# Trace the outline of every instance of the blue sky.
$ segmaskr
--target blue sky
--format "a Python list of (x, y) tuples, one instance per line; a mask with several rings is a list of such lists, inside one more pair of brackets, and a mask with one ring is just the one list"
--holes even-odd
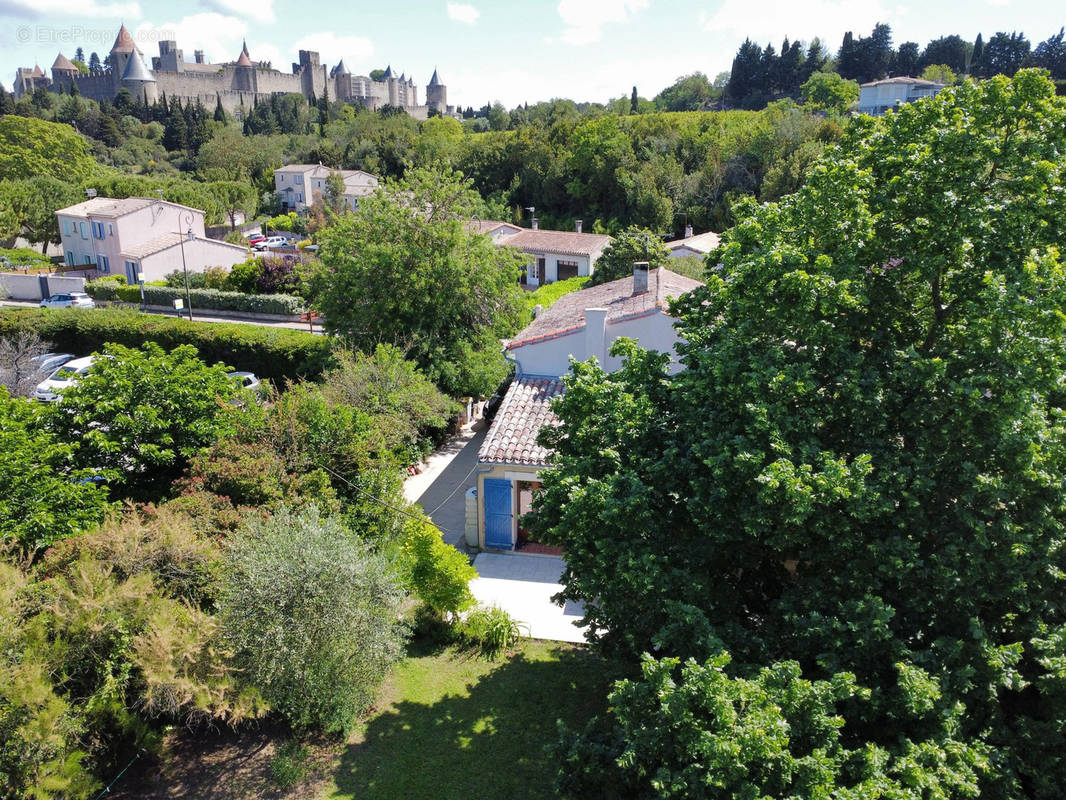
[(651, 97), (679, 76), (699, 70), (712, 76), (727, 68), (744, 37), (778, 46), (785, 35), (806, 41), (818, 35), (835, 51), (845, 30), (866, 35), (878, 20), (892, 25), (895, 42), (914, 40), (923, 46), (929, 39), (954, 32), (971, 40), (980, 32), (1023, 30), (1034, 45), (1066, 25), (1066, 6), (1059, 0), (805, 0), (714, 0), (526, 0), (520, 3), (480, 1), (412, 0), (405, 2), (258, 0), (190, 0), (180, 3), (157, 0), (0, 0), (0, 83), (10, 90), (16, 67), (38, 63), (47, 70), (60, 50), (72, 58), (77, 46), (106, 55), (121, 20), (134, 33), (145, 56), (157, 55), (159, 38), (175, 38), (190, 61), (194, 49), (205, 49), (208, 61), (234, 61), (245, 37), (252, 57), (289, 72), (299, 49), (317, 49), (331, 66), (342, 56), (350, 70), (361, 75), (388, 64), (413, 76), (421, 91), (436, 66), (448, 87), (449, 103), (480, 106), (496, 99), (509, 106), (557, 97), (602, 101), (628, 93), (635, 84), (642, 96)]

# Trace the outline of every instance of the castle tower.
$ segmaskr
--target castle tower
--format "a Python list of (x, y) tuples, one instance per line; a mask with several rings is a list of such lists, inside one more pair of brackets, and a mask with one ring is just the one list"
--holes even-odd
[(236, 90), (241, 91), (256, 92), (255, 70), (247, 49), (246, 43), (243, 44), (242, 50), (236, 62), (235, 79), (235, 86)]
[(436, 68), (429, 82), (426, 87), (426, 104), (431, 110), (435, 110), (438, 114), (443, 115), (447, 113), (447, 92), (446, 87), (440, 80)]
[(109, 55), (113, 81), (116, 94), (121, 87), (122, 76), (124, 76), (129, 62), (134, 53), (141, 54), (129, 32), (123, 24), (121, 26)]
[(154, 103), (158, 97), (158, 93), (156, 80), (146, 66), (139, 52), (134, 51), (127, 60), (125, 69), (121, 77), (121, 87), (127, 89), (135, 101), (147, 104)]

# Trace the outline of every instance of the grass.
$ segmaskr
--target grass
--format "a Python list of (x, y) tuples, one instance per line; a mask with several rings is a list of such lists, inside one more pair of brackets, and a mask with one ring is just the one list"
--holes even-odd
[(381, 710), (369, 719), (341, 754), (327, 798), (368, 800), (402, 798), (478, 798), (482, 800), (551, 797), (556, 766), (545, 748), (557, 739), (557, 718), (576, 728), (602, 709), (607, 687), (605, 663), (582, 648), (523, 639), (511, 657), (494, 663), (454, 649), (415, 652), (392, 673)]

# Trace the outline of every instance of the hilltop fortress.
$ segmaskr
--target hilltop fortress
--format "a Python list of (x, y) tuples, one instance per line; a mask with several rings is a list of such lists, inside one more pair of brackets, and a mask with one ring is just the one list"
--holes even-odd
[(342, 60), (331, 69), (320, 63), (318, 52), (301, 50), (290, 74), (274, 69), (269, 62), (253, 62), (246, 44), (235, 61), (223, 63), (207, 63), (201, 50), (194, 51), (194, 60), (188, 63), (173, 39), (158, 42), (159, 56), (153, 57), (150, 70), (128, 30), (123, 24), (107, 57), (105, 72), (88, 75), (81, 74), (76, 65), (60, 52), (52, 66), (50, 79), (40, 67), (17, 69), (13, 93), (19, 97), (38, 88), (69, 94), (74, 86), (81, 95), (91, 99), (112, 101), (122, 89), (127, 89), (135, 100), (152, 104), (162, 96), (212, 108), (219, 98), (224, 108), (236, 116), (276, 94), (300, 93), (314, 104), (325, 92), (331, 100), (360, 103), (373, 111), (387, 105), (401, 108), (414, 117), (425, 120), (430, 114), (455, 115), (454, 106), (447, 106), (447, 90), (435, 71), (426, 89), (425, 104), (419, 104), (418, 88), (413, 79), (403, 74), (396, 76), (389, 67), (379, 80), (352, 75)]

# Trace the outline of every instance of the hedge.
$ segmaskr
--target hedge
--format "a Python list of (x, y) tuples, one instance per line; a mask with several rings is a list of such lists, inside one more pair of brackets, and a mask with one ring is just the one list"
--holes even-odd
[[(263, 295), (221, 291), (213, 289), (191, 289), (189, 293), (193, 309), (215, 310), (287, 315), (291, 316), (301, 314), (305, 309), (301, 298), (290, 295)], [(141, 303), (140, 287), (135, 285), (121, 286), (110, 279), (86, 282), (86, 292), (96, 300)], [(185, 299), (185, 288), (162, 287), (145, 285), (144, 290), (144, 301), (150, 305), (171, 306), (175, 299)]]
[(191, 344), (198, 349), (200, 357), (210, 363), (220, 361), (237, 370), (245, 370), (273, 380), (317, 377), (321, 372), (334, 366), (331, 338), (299, 330), (238, 323), (201, 323), (168, 316), (141, 314), (137, 310), (105, 308), (91, 310), (63, 309), (34, 309), (5, 307), (0, 310), (0, 338), (25, 330), (33, 331), (54, 344), (56, 351), (84, 355), (100, 350), (109, 341), (136, 348), (145, 342), (155, 342), (168, 350), (183, 344)]

